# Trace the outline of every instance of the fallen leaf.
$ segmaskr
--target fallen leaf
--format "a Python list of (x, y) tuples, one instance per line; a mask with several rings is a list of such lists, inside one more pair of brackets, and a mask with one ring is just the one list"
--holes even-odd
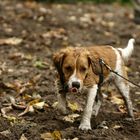
[(136, 95), (140, 95), (140, 92), (136, 91), (135, 93)]
[(22, 134), (19, 140), (29, 140), (24, 136), (26, 135)]
[(43, 34), (42, 37), (44, 38), (48, 38), (46, 39), (51, 38), (56, 38), (60, 39), (67, 40), (66, 31), (65, 29), (61, 28), (60, 28), (56, 30), (52, 30), (48, 32)]
[(10, 101), (12, 105), (12, 107), (19, 109), (25, 109), (26, 107), (26, 105), (24, 104), (17, 104), (14, 97), (13, 96), (9, 96)]
[(34, 84), (38, 83), (36, 82), (39, 81), (41, 77), (41, 74), (37, 74), (39, 75), (35, 75), (34, 77), (30, 79), (30, 83)]
[(16, 123), (17, 121), (16, 117), (12, 116), (5, 116), (6, 119), (13, 123)]
[(23, 96), (23, 100), (28, 101), (32, 99), (32, 96), (28, 94), (24, 94)]
[(75, 101), (74, 103), (68, 102), (68, 106), (73, 112), (78, 111), (82, 111), (82, 108), (78, 106), (78, 105)]
[(107, 90), (109, 90), (109, 94), (107, 99), (109, 100), (114, 104), (120, 105), (124, 105), (124, 101), (122, 97), (123, 96), (119, 96), (121, 95), (116, 94), (116, 92), (111, 91), (114, 89), (111, 88), (109, 89)]
[(113, 28), (115, 26), (115, 22), (111, 22), (113, 21), (109, 22), (102, 20), (101, 22), (101, 26), (102, 25), (106, 27)]
[(81, 17), (80, 18), (80, 22), (90, 24), (92, 24), (91, 15), (92, 14), (87, 13), (85, 14)]
[(12, 106), (7, 106), (9, 107), (5, 107), (1, 108), (1, 112), (3, 117), (7, 118), (7, 117), (6, 113), (11, 111), (12, 110), (13, 110)]
[(38, 99), (35, 99), (29, 102), (28, 105), (33, 105), (37, 103), (39, 103), (40, 99), (36, 98)]
[(77, 118), (81, 115), (77, 114), (71, 114), (69, 115), (64, 117), (63, 120), (69, 122), (73, 123), (75, 120)]
[(52, 105), (53, 108), (57, 108), (58, 102), (54, 102)]
[(76, 137), (71, 140), (78, 140), (80, 139)]
[(33, 100), (34, 99), (41, 99), (42, 98), (40, 94), (34, 93), (32, 95)]
[(11, 37), (13, 38), (0, 39), (0, 45), (16, 45), (20, 44), (23, 40), (23, 39), (15, 37)]
[(44, 140), (62, 140), (62, 135), (60, 131), (54, 131), (51, 133), (49, 132), (41, 134), (41, 138)]
[(34, 67), (36, 67), (40, 69), (44, 69), (48, 67), (48, 64), (44, 62), (38, 60), (38, 62), (37, 60), (34, 64)]
[(76, 16), (70, 16), (69, 19), (71, 21), (76, 21), (77, 17), (76, 19)]
[(105, 124), (108, 122), (104, 121), (100, 123), (97, 127), (97, 128), (108, 129), (109, 129), (107, 125)]
[(24, 111), (21, 113), (17, 115), (20, 117), (30, 112), (34, 112), (34, 109), (32, 105), (28, 105)]
[(113, 128), (115, 129), (119, 129), (123, 127), (119, 125), (118, 125), (114, 125)]
[(111, 98), (111, 102), (114, 104), (123, 105), (124, 104), (124, 100), (123, 99), (116, 96), (112, 96)]
[(123, 113), (126, 113), (127, 112), (125, 107), (123, 105), (119, 105), (118, 108), (119, 111)]
[(11, 59), (23, 58), (24, 56), (24, 54), (20, 52), (15, 52), (17, 53), (13, 53), (8, 57)]
[(19, 58), (26, 60), (32, 60), (33, 58), (33, 56), (29, 54), (25, 54), (21, 52), (14, 52), (16, 53), (11, 53), (8, 58), (11, 59), (15, 60)]
[(40, 102), (33, 105), (34, 108), (37, 109), (43, 109), (43, 108), (45, 104), (44, 100), (43, 102)]
[(52, 134), (48, 132), (46, 133), (42, 133), (41, 135), (41, 139), (46, 140), (54, 140)]
[(53, 135), (54, 140), (62, 140), (62, 135), (60, 131), (55, 130), (55, 131), (52, 132), (52, 137)]
[(10, 130), (6, 130), (1, 132), (0, 133), (0, 134), (6, 136), (12, 133), (11, 132)]

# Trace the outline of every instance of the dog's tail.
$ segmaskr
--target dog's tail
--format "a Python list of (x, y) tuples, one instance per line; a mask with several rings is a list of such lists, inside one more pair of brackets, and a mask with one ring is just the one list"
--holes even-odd
[(119, 51), (121, 51), (121, 54), (124, 60), (127, 61), (128, 61), (128, 60), (132, 54), (132, 53), (134, 49), (134, 47), (135, 39), (131, 38), (128, 42), (127, 47), (122, 49), (123, 48), (118, 48)]

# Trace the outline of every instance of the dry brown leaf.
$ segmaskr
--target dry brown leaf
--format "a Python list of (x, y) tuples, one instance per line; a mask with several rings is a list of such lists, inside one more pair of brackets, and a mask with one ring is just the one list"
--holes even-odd
[(33, 104), (33, 107), (36, 109), (43, 109), (43, 108), (45, 104), (44, 100), (43, 102), (41, 102)]
[(0, 45), (16, 45), (20, 44), (23, 40), (24, 39), (13, 37), (12, 38), (0, 39)]
[(101, 24), (106, 27), (113, 28), (115, 26), (115, 22), (109, 21), (111, 22), (108, 22), (103, 20), (102, 19)]
[(86, 13), (81, 17), (80, 18), (80, 22), (90, 24), (92, 24), (91, 14), (87, 13)]
[(50, 133), (49, 132), (41, 134), (41, 138), (44, 140), (62, 140), (62, 136), (60, 131), (52, 131), (54, 132)]
[(6, 113), (12, 110), (13, 110), (12, 106), (7, 106), (9, 107), (5, 107), (1, 108), (1, 112), (3, 117), (7, 118), (7, 117)]
[(48, 132), (46, 133), (42, 133), (41, 135), (41, 139), (46, 140), (54, 140), (52, 134)]
[(76, 16), (70, 16), (69, 19), (71, 21), (76, 21), (77, 17), (76, 19)]
[(67, 40), (66, 34), (66, 30), (62, 28), (60, 28), (56, 30), (52, 30), (48, 32), (43, 34), (42, 37), (45, 38), (55, 38)]
[(9, 57), (8, 58), (15, 60), (19, 58), (26, 60), (32, 60), (33, 58), (34, 57), (29, 54), (25, 54), (21, 52), (14, 52), (16, 53), (11, 53)]
[(78, 140), (80, 139), (76, 137), (71, 140)]
[(28, 101), (32, 99), (32, 96), (28, 94), (24, 94), (26, 95), (23, 95), (23, 100)]
[(23, 58), (24, 56), (24, 54), (20, 52), (14, 52), (16, 53), (12, 53), (9, 57), (11, 59)]
[(12, 133), (11, 132), (10, 130), (6, 130), (1, 132), (0, 133), (0, 134), (6, 136)]
[(115, 129), (119, 129), (123, 127), (119, 125), (118, 125), (114, 125), (113, 128)]
[(12, 123), (16, 123), (17, 122), (17, 118), (13, 116), (5, 116), (6, 119)]
[(31, 101), (27, 104), (29, 105), (33, 105), (37, 103), (39, 103), (40, 99), (35, 99)]
[(24, 136), (26, 135), (22, 134), (19, 140), (29, 140)]
[(35, 76), (31, 79), (30, 78), (30, 83), (34, 84), (38, 83), (36, 82), (39, 81), (41, 77), (41, 74), (39, 74)]
[(119, 111), (123, 113), (126, 113), (127, 112), (125, 107), (123, 105), (119, 105), (118, 108)]
[(34, 112), (34, 109), (32, 105), (28, 105), (24, 111), (22, 113), (18, 114), (19, 117), (24, 115), (30, 112)]
[(31, 1), (26, 1), (25, 4), (26, 7), (30, 9), (34, 9), (38, 8), (38, 3), (35, 1), (29, 0)]
[(140, 92), (138, 91), (135, 92), (136, 95), (140, 95)]
[(57, 108), (58, 102), (54, 102), (52, 105), (53, 108)]
[(9, 88), (13, 89), (14, 90), (19, 94), (23, 93), (25, 90), (26, 89), (25, 86), (22, 81), (18, 80), (16, 80), (12, 83), (5, 83), (5, 85)]
[(111, 97), (111, 101), (113, 104), (124, 105), (124, 100), (123, 99), (118, 97), (114, 95), (114, 96)]
[(61, 140), (62, 139), (62, 135), (60, 131), (54, 131), (53, 130), (52, 135), (54, 139), (55, 140)]
[(71, 114), (69, 115), (64, 117), (63, 120), (69, 122), (73, 123), (75, 120), (77, 118), (81, 115), (77, 114)]
[(108, 122), (104, 121), (102, 122), (96, 127), (104, 129), (109, 129), (107, 125), (105, 124)]

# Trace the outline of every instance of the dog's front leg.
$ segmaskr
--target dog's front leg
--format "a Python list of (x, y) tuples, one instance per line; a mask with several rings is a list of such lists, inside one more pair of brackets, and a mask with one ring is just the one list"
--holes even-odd
[(84, 130), (90, 130), (91, 129), (91, 125), (90, 121), (92, 113), (92, 109), (95, 99), (97, 92), (98, 87), (99, 86), (95, 85), (93, 87), (89, 89), (88, 94), (86, 106), (84, 110), (84, 113), (80, 124), (79, 129)]
[(57, 107), (63, 114), (67, 114), (67, 104), (66, 97), (66, 93), (57, 93), (58, 104)]

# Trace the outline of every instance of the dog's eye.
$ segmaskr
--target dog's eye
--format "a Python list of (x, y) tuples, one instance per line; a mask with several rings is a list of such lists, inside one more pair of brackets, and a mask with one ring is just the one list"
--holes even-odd
[(72, 67), (70, 66), (66, 66), (65, 69), (66, 71), (71, 72), (72, 71)]
[(80, 70), (81, 72), (85, 72), (87, 69), (86, 67), (81, 67)]

